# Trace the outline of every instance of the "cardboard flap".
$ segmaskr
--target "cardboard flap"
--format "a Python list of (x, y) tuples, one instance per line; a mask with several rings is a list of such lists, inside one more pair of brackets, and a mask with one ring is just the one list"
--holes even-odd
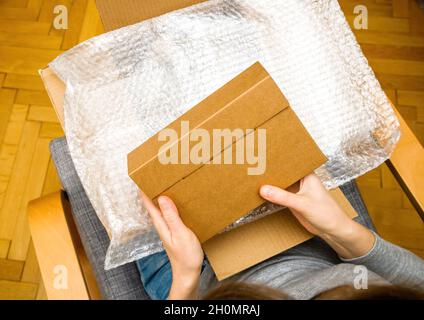
[[(244, 138), (247, 129), (255, 129), (262, 124), (280, 112), (289, 107), (288, 102), (274, 81), (260, 63), (256, 63), (245, 71), (212, 94), (172, 123), (166, 129), (174, 130), (178, 135), (178, 139), (171, 143), (165, 148), (161, 148), (165, 143), (158, 134), (152, 137), (128, 155), (128, 170), (130, 177), (137, 181), (146, 181), (143, 185), (143, 192), (151, 198), (154, 199), (170, 187), (205, 164), (194, 164), (183, 159), (183, 154), (187, 153), (183, 146), (187, 146), (187, 151), (199, 142), (190, 140), (194, 130), (201, 128), (207, 131), (211, 138), (215, 129), (241, 130)], [(178, 146), (179, 160), (177, 164), (164, 165), (159, 159), (161, 155)], [(231, 145), (236, 144), (241, 138), (236, 136), (232, 139), (223, 139), (220, 149), (211, 154), (208, 160), (211, 161)], [(166, 176), (166, 179), (157, 179), (158, 176)], [(187, 130), (183, 131), (183, 125)]]
[(184, 8), (205, 1), (199, 0), (150, 0), (96, 0), (96, 5), (100, 14), (105, 31), (109, 31), (140, 22), (140, 21), (149, 19), (163, 14), (172, 11)]
[[(117, 0), (96, 0), (96, 4), (105, 32), (107, 32), (146, 20), (176, 10), (197, 4), (204, 1), (204, 0)], [(65, 92), (65, 85), (53, 72), (48, 66), (39, 72), (62, 127), (64, 130), (64, 112), (63, 99)]]
[[(222, 233), (205, 242), (202, 246), (215, 273), (218, 280), (222, 280), (295, 246), (309, 239), (313, 236), (304, 228), (292, 214), (289, 209), (285, 208), (263, 218), (241, 226), (228, 232)], [(357, 216), (356, 212), (339, 188), (329, 191), (330, 195), (334, 198), (349, 218), (353, 218)]]

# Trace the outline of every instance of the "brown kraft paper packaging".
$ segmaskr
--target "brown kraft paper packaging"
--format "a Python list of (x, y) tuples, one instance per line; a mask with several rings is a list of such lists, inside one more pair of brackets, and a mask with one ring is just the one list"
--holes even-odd
[[(228, 215), (222, 215), (207, 228), (202, 224), (203, 218), (196, 217), (192, 220), (187, 208), (191, 208), (199, 202), (179, 208), (184, 220), (202, 234), (204, 250), (219, 281), (307, 240), (312, 237), (297, 221), (286, 208), (227, 232), (217, 234), (223, 228), (263, 202), (257, 193), (260, 183), (273, 183), (280, 186), (289, 185), (325, 162), (325, 158), (316, 146), (291, 109), (281, 93), (272, 91), (277, 99), (285, 102), (281, 105), (266, 105), (268, 113), (261, 114), (257, 119), (248, 118), (249, 123), (239, 119), (235, 122), (226, 122), (228, 128), (241, 127), (250, 128), (259, 127), (274, 119), (269, 125), (274, 128), (273, 123), (282, 121), (282, 125), (290, 119), (294, 119), (295, 123), (281, 130), (280, 137), (291, 128), (291, 136), (285, 137), (283, 141), (288, 138), (299, 143), (299, 148), (293, 151), (293, 155), (280, 164), (273, 163), (272, 156), (267, 155), (267, 170), (274, 170), (270, 167), (279, 165), (293, 168), (293, 172), (279, 180), (283, 173), (268, 179), (268, 172), (262, 176), (248, 176), (246, 170), (252, 165), (240, 165), (237, 170), (223, 170), (220, 180), (211, 179), (203, 181), (203, 193), (197, 188), (198, 194), (203, 196), (212, 190), (213, 180), (220, 189), (233, 177), (245, 178), (228, 194), (239, 197), (219, 203), (205, 202), (201, 210), (212, 212), (211, 220), (215, 219), (219, 212), (215, 206), (230, 205), (226, 208), (241, 207), (233, 211), (227, 210)], [(149, 0), (97, 0), (96, 3), (105, 31), (113, 30), (201, 2), (201, 0), (165, 0), (161, 1)], [(61, 80), (48, 68), (39, 71), (62, 126), (63, 126), (63, 100), (65, 87)], [(336, 189), (329, 191), (351, 218), (357, 215), (340, 190)], [(199, 165), (185, 165), (187, 169), (178, 169), (170, 175), (176, 182), (184, 175), (196, 170)], [(220, 165), (204, 165), (212, 168), (205, 171), (207, 175), (213, 175), (214, 170), (219, 172)], [(169, 195), (173, 196), (177, 191), (191, 189), (185, 183), (178, 188), (174, 188)], [(248, 197), (241, 196), (240, 189), (250, 189)], [(297, 152), (302, 146), (311, 148), (312, 154), (307, 151)], [(150, 191), (157, 195), (158, 185), (152, 185)], [(297, 166), (301, 166), (304, 173), (297, 171)], [(252, 75), (252, 81), (257, 80), (259, 76)], [(218, 127), (225, 127), (221, 122)], [(261, 73), (263, 79), (266, 71)], [(192, 128), (194, 123), (189, 122)], [(314, 154), (317, 158), (311, 159)], [(265, 82), (271, 83), (271, 79)]]

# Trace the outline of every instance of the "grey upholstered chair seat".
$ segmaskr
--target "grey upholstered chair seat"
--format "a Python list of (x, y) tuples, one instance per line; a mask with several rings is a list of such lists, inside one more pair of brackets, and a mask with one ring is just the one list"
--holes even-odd
[(106, 253), (109, 243), (109, 239), (107, 234), (96, 214), (84, 190), (76, 171), (70, 155), (65, 137), (53, 140), (50, 145), (51, 154), (59, 175), (63, 187), (69, 199), (72, 209), (73, 217), (82, 241), (85, 250), (94, 272), (100, 291), (104, 299), (148, 299), (141, 282), (137, 268), (135, 263), (130, 263), (112, 270), (104, 271), (104, 262)]
[[(104, 299), (149, 299), (142, 285), (137, 268), (135, 263), (130, 263), (112, 270), (104, 271), (104, 261), (107, 248), (109, 244), (109, 238), (104, 228), (101, 224), (86, 194), (75, 169), (67, 145), (66, 139), (63, 137), (52, 141), (50, 145), (51, 153), (64, 189), (66, 192), (71, 204), (73, 216), (85, 250), (91, 264), (100, 290)], [(344, 193), (355, 209), (367, 218), (368, 214), (355, 183), (350, 181), (341, 188)], [(362, 222), (372, 228), (372, 222), (368, 220)]]

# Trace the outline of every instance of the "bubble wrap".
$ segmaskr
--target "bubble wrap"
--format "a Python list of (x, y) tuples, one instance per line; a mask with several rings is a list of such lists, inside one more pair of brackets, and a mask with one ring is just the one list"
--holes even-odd
[[(260, 0), (214, 0), (177, 11), (90, 39), (59, 56), (49, 65), (66, 84), (65, 105), (65, 129), (70, 150), (77, 171), (90, 200), (111, 239), (105, 262), (105, 268), (109, 269), (162, 250), (162, 245), (138, 196), (138, 188), (127, 175), (127, 154), (213, 92), (257, 61), (261, 62), (277, 83), (295, 112), (329, 160), (316, 172), (328, 188), (336, 187), (376, 167), (388, 158), (399, 137), (399, 125), (388, 101), (360, 49), (336, 0)], [(255, 210), (229, 227), (231, 228), (270, 212), (276, 207), (265, 206)]]

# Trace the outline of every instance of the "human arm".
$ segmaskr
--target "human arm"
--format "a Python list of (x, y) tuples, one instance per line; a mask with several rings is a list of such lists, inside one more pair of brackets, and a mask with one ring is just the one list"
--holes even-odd
[(378, 235), (348, 217), (337, 203), (329, 194), (316, 175), (312, 174), (301, 180), (299, 191), (295, 193), (271, 186), (263, 186), (260, 191), (261, 195), (267, 200), (290, 208), (294, 215), (309, 232), (320, 237), (330, 245), (345, 262), (365, 265), (369, 269), (395, 284), (424, 289), (424, 261), (410, 252), (381, 239)]
[(162, 196), (158, 198), (159, 208), (157, 208), (151, 200), (145, 195), (141, 193), (143, 201), (155, 227), (162, 241), (171, 264), (172, 272), (172, 283), (168, 298), (170, 300), (196, 299), (204, 254), (199, 241), (194, 233), (184, 225), (173, 202), (169, 197)]

